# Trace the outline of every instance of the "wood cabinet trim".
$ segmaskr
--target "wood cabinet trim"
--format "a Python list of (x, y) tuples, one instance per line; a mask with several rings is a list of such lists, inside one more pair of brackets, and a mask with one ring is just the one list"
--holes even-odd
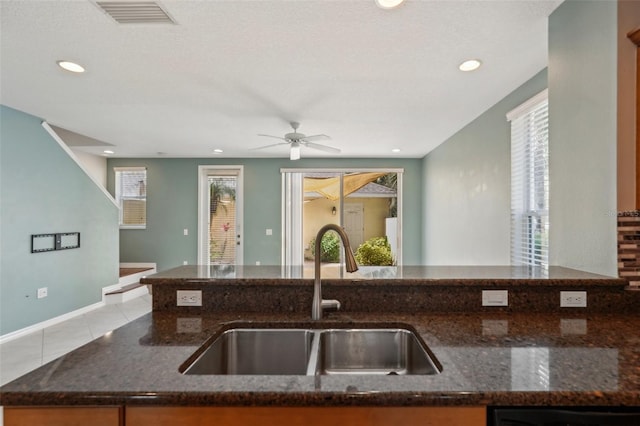
[(164, 406), (152, 407), (129, 407), (125, 408), (126, 426), (141, 426), (151, 424), (155, 426), (194, 425), (207, 424), (215, 421), (216, 426), (254, 426), (258, 424), (262, 426), (324, 426), (334, 424), (366, 426), (400, 425), (407, 426), (434, 426), (438, 425), (457, 426), (486, 426), (486, 406), (464, 407), (168, 407)]
[(71, 407), (67, 406), (44, 407), (18, 406), (20, 407), (4, 406), (4, 426), (26, 426), (41, 425), (54, 426), (85, 425), (98, 426), (120, 426), (124, 425), (124, 409), (120, 406)]
[(640, 47), (640, 28), (637, 28), (637, 29), (630, 31), (627, 35), (627, 37), (633, 41), (636, 45)]

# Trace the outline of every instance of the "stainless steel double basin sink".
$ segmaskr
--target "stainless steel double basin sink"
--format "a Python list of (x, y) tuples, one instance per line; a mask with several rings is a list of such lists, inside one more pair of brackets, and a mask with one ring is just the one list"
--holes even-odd
[(343, 374), (374, 375), (431, 375), (440, 373), (440, 365), (419, 335), (408, 326), (362, 328), (349, 326), (344, 328), (331, 326), (326, 328), (308, 328), (302, 327), (256, 328), (234, 327), (223, 332), (211, 339), (181, 366), (180, 371), (185, 374), (208, 375), (339, 375)]

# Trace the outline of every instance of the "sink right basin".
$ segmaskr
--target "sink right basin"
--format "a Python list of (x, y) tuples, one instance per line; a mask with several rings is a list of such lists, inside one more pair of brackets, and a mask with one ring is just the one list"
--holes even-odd
[(352, 374), (369, 375), (394, 375), (415, 374), (424, 375), (440, 373), (431, 357), (413, 332), (402, 328), (390, 328), (388, 329), (334, 329), (324, 330), (320, 335), (319, 352), (317, 370), (319, 374), (328, 375)]

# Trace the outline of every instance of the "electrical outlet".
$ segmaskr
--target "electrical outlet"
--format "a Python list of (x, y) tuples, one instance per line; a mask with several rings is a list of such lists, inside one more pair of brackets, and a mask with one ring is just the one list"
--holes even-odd
[(177, 290), (177, 306), (202, 306), (202, 290)]
[(48, 296), (48, 288), (46, 287), (42, 287), (44, 288), (39, 288), (37, 291), (37, 298), (39, 299), (44, 298)]
[(482, 306), (508, 306), (508, 290), (482, 290)]
[(587, 307), (587, 291), (560, 291), (560, 307)]

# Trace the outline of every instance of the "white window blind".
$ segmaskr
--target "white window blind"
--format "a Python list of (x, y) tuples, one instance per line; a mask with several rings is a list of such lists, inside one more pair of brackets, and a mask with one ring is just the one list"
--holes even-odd
[(549, 237), (549, 155), (548, 132), (548, 97), (546, 89), (509, 113), (506, 118), (511, 122), (511, 264), (516, 265), (533, 265), (548, 266)]
[(142, 167), (119, 167), (114, 169), (115, 173), (115, 196), (116, 200), (120, 206), (120, 224), (121, 228), (146, 228), (146, 189), (147, 185), (146, 168)]

